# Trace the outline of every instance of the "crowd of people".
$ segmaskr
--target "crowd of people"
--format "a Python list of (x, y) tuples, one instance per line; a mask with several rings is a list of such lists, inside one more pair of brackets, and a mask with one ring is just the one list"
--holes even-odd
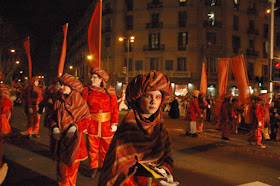
[[(33, 76), (25, 87), (20, 84), (14, 84), (10, 86), (0, 83), (0, 122), (1, 126), (0, 141), (0, 182), (4, 180), (8, 167), (2, 160), (4, 138), (12, 131), (9, 124), (13, 106), (22, 105), (26, 115), (27, 129), (21, 133), (29, 139), (34, 138), (40, 138), (39, 131), (39, 124), (44, 111), (44, 127), (48, 128), (50, 144), (50, 149), (57, 164), (57, 181), (59, 185), (75, 185), (80, 162), (89, 157), (90, 178), (96, 178), (97, 172), (100, 171), (99, 185), (170, 185), (175, 186), (180, 184), (174, 180), (172, 171), (173, 163), (170, 140), (163, 121), (163, 112), (168, 112), (169, 117), (175, 119), (183, 117), (187, 124), (185, 136), (197, 138), (203, 131), (205, 121), (216, 125), (216, 129), (221, 130), (221, 140), (229, 140), (229, 133), (237, 134), (241, 126), (245, 124), (248, 116), (248, 108), (250, 108), (251, 126), (248, 136), (248, 143), (256, 142), (257, 147), (264, 148), (262, 140), (271, 140), (280, 141), (280, 97), (271, 100), (266, 93), (251, 97), (251, 105), (241, 105), (236, 97), (231, 94), (223, 94), (219, 113), (215, 112), (217, 100), (213, 97), (207, 96), (196, 90), (192, 91), (191, 96), (173, 96), (169, 77), (159, 72), (151, 72), (137, 76), (129, 82), (124, 93), (117, 94), (114, 88), (107, 84), (109, 77), (108, 73), (101, 68), (95, 67), (90, 70), (91, 76), (91, 84), (85, 85), (73, 76), (67, 73), (55, 79), (51, 85), (46, 87), (39, 83), (39, 77)], [(119, 110), (129, 109), (122, 122), (118, 124)], [(0, 80), (3, 79), (3, 73), (0, 73)], [(84, 141), (88, 140), (88, 148)]]

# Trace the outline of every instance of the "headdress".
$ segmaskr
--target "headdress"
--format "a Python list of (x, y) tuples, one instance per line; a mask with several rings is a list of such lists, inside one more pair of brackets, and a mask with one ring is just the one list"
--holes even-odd
[(73, 76), (67, 73), (65, 73), (60, 79), (60, 81), (64, 84), (68, 86), (72, 89), (78, 91), (80, 94), (83, 90), (83, 86), (81, 82)]

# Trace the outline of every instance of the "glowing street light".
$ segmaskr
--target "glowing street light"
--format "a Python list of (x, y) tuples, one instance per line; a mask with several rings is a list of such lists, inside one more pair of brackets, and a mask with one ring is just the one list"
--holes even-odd
[(87, 59), (92, 60), (93, 58), (93, 56), (92, 55), (88, 55), (87, 58)]
[(21, 74), (24, 72), (22, 71), (18, 72)]
[(72, 65), (68, 67), (70, 68), (68, 69), (71, 69), (72, 71), (73, 67)]
[(11, 49), (10, 51), (11, 53), (15, 53), (15, 49)]
[(20, 61), (18, 60), (14, 62), (18, 65), (19, 63), (20, 65)]

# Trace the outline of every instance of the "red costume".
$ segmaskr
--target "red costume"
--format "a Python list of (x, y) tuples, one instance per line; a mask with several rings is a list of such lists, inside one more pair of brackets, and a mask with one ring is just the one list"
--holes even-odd
[(197, 118), (197, 124), (196, 122), (197, 128), (197, 133), (201, 133), (203, 130), (204, 120), (206, 116), (206, 110), (208, 106), (208, 102), (206, 101), (205, 96), (204, 94), (199, 94), (198, 100), (198, 104), (201, 112), (203, 116), (202, 118), (200, 117)]
[(231, 102), (232, 94), (226, 94), (224, 97), (224, 101), (222, 103), (220, 111), (220, 122), (222, 126), (222, 139), (228, 140), (228, 137), (230, 133), (231, 129), (231, 124), (233, 116), (233, 111)]
[[(89, 106), (89, 108), (91, 115), (91, 121), (87, 130), (88, 134), (89, 149), (90, 165), (91, 169), (97, 169), (99, 166), (99, 152), (100, 154), (100, 167), (102, 167), (108, 149), (114, 134), (114, 132), (111, 132), (111, 125), (115, 124), (116, 126), (118, 123), (118, 105), (115, 90), (112, 86), (104, 87), (105, 82), (102, 82), (102, 87), (96, 87), (91, 85), (85, 88), (84, 87), (83, 96)], [(107, 73), (103, 70), (99, 68), (93, 68), (91, 72), (92, 74), (96, 74), (100, 76), (106, 82), (109, 78)]]
[(9, 123), (11, 117), (12, 101), (10, 97), (10, 94), (8, 89), (4, 84), (0, 83), (0, 167), (2, 166), (2, 162), (4, 139), (5, 135), (6, 135), (11, 132), (11, 129)]
[(27, 116), (27, 133), (30, 137), (33, 134), (38, 134), (39, 130), (40, 119), (40, 115), (38, 113), (38, 105), (41, 101), (43, 99), (42, 90), (40, 87), (34, 85), (35, 81), (39, 81), (39, 77), (37, 76), (35, 76), (31, 78), (28, 86), (26, 87), (24, 95), (25, 103), (25, 112)]
[[(57, 174), (58, 184), (62, 186), (72, 186), (76, 185), (76, 180), (80, 161), (87, 159), (87, 152), (83, 135), (83, 131), (87, 128), (89, 122), (90, 116), (88, 107), (81, 95), (82, 90), (82, 86), (81, 82), (74, 77), (68, 74), (64, 74), (61, 78), (61, 82), (65, 85), (71, 88), (71, 93), (68, 95), (63, 95), (55, 102), (54, 107), (54, 111), (52, 125), (52, 129), (57, 128), (60, 130), (61, 136), (59, 140), (52, 138), (51, 147), (53, 156), (57, 162)], [(66, 136), (72, 126), (75, 126), (77, 130), (75, 132), (74, 136), (70, 137), (70, 138)], [(54, 138), (54, 133), (52, 135)]]
[(265, 106), (261, 100), (262, 99), (258, 98), (257, 99), (255, 103), (254, 110), (254, 114), (253, 129), (248, 138), (248, 139), (251, 144), (251, 141), (256, 141), (256, 144), (261, 147), (265, 147), (264, 148), (266, 147), (262, 145), (262, 131), (264, 127), (265, 111)]

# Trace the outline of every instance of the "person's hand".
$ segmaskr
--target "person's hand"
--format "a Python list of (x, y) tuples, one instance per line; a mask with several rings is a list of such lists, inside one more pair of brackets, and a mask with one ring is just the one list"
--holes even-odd
[(29, 114), (33, 114), (33, 109), (32, 108), (28, 108), (28, 112)]
[(74, 135), (77, 129), (78, 128), (74, 125), (70, 127), (67, 132), (66, 135), (68, 138), (72, 138)]
[(116, 132), (117, 128), (117, 125), (116, 124), (112, 124), (110, 130), (110, 132)]
[(261, 127), (262, 125), (262, 123), (260, 122), (258, 122), (258, 126)]
[(203, 118), (203, 114), (201, 114), (200, 117)]
[(58, 127), (54, 127), (56, 128), (53, 128), (53, 138), (57, 139), (55, 140), (60, 140), (61, 135), (60, 131)]

